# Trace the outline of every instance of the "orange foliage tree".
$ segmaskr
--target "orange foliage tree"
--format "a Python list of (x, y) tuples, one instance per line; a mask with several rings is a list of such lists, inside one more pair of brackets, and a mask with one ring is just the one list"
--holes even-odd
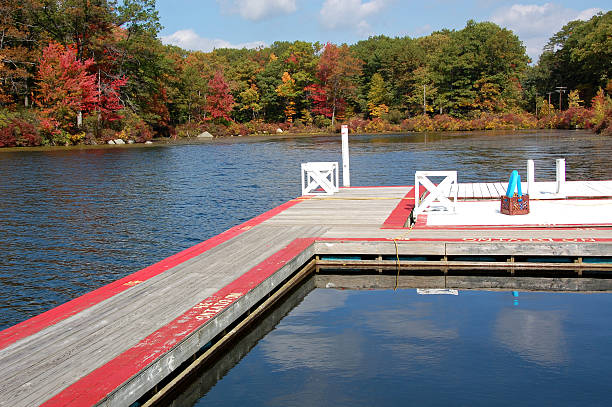
[(284, 112), (287, 120), (290, 124), (293, 120), (293, 118), (296, 113), (295, 104), (296, 90), (295, 81), (287, 71), (284, 71), (282, 78), (282, 84), (278, 86), (276, 90), (277, 94), (285, 99), (285, 107)]

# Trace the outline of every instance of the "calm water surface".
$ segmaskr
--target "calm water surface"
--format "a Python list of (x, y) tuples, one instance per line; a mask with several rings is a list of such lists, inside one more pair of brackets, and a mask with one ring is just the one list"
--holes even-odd
[(248, 405), (253, 406), (387, 406), (410, 405), (509, 406), (578, 405), (609, 406), (610, 387), (609, 370), (612, 358), (609, 321), (612, 316), (612, 294), (538, 293), (521, 293), (518, 300), (509, 292), (461, 291), (458, 296), (444, 295), (417, 295), (416, 290), (343, 291), (315, 288), (268, 333), (221, 380), (207, 380), (206, 375), (176, 398), (176, 406)]

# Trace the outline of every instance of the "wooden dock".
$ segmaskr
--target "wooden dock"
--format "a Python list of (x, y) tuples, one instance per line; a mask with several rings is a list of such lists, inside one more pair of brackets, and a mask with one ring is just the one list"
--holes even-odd
[[(572, 197), (584, 197), (584, 196), (601, 198), (605, 197), (612, 198), (612, 182), (608, 181), (565, 181), (563, 198)], [(507, 183), (496, 182), (498, 183), (461, 183), (457, 186), (459, 199), (467, 200), (474, 199), (497, 199), (506, 194)], [(555, 192), (556, 182), (537, 182), (538, 191), (534, 191), (539, 199), (560, 199)], [(446, 196), (452, 196), (452, 192), (449, 188), (446, 192)], [(522, 183), (523, 190), (527, 192), (527, 183)]]
[[(0, 333), (0, 406), (88, 406), (92, 405), (129, 406), (160, 385), (181, 366), (198, 356), (296, 274), (305, 264), (319, 261), (328, 267), (352, 263), (354, 267), (389, 268), (401, 266), (406, 273), (411, 267), (442, 270), (444, 277), (449, 269), (492, 268), (508, 262), (500, 270), (521, 270), (541, 265), (553, 278), (560, 269), (572, 270), (578, 278), (589, 272), (612, 272), (612, 219), (602, 219), (596, 224), (501, 225), (478, 227), (433, 225), (420, 221), (411, 229), (408, 221), (414, 204), (414, 192), (411, 186), (344, 188), (332, 196), (314, 196), (297, 198), (180, 253), (6, 330)], [(612, 181), (574, 186), (581, 191), (588, 187), (592, 192), (581, 198), (593, 198), (612, 215)], [(493, 198), (504, 191), (496, 184), (459, 184), (459, 194), (464, 198)], [(565, 267), (547, 268), (545, 258), (564, 255), (572, 262)], [(356, 256), (349, 260), (323, 260), (324, 256)], [(487, 256), (480, 266), (472, 260), (475, 256)]]

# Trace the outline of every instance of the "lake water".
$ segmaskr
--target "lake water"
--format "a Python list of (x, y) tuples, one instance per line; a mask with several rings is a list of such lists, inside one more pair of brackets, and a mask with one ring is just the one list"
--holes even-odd
[(509, 292), (459, 291), (459, 295), (418, 295), (414, 289), (404, 290), (343, 291), (319, 288), (292, 300), (294, 306), (282, 320), (264, 321), (269, 330), (264, 336), (250, 339), (252, 348), (229, 363), (219, 363), (175, 396), (174, 406), (303, 406), (396, 406), (400, 405), (433, 406), (543, 406), (610, 405), (609, 368), (612, 358), (609, 322), (612, 316), (612, 294), (541, 293), (527, 292), (515, 297)]
[[(174, 254), (299, 195), (301, 161), (340, 161), (340, 136), (257, 140), (221, 140), (201, 144), (122, 148), (63, 149), (39, 151), (0, 152), (0, 330), (10, 326)], [(612, 334), (609, 324), (600, 325), (609, 308), (609, 295), (569, 295), (535, 294), (525, 297), (518, 309), (511, 306), (508, 294), (472, 292), (455, 298), (417, 298), (413, 292), (346, 292), (315, 290), (303, 303), (324, 299), (336, 305), (315, 313), (297, 310), (264, 343), (263, 353), (277, 355), (257, 367), (248, 367), (246, 375), (266, 373), (276, 380), (294, 380), (292, 384), (283, 383), (285, 394), (254, 400), (255, 405), (297, 405), (295, 395), (309, 392), (311, 399), (301, 400), (309, 405), (334, 401), (338, 404), (383, 404), (388, 401), (419, 404), (454, 403), (454, 393), (483, 395), (483, 404), (510, 404), (527, 389), (543, 382), (551, 399), (537, 399), (538, 404), (572, 399), (553, 395), (552, 388), (590, 392), (602, 391), (610, 355), (597, 356), (601, 344)], [(566, 157), (568, 179), (612, 179), (612, 140), (577, 130), (545, 132), (351, 136), (351, 180), (354, 185), (413, 185), (415, 170), (457, 169), (460, 182), (505, 181), (513, 169), (519, 169), (524, 177), (527, 158), (535, 159), (537, 180), (554, 179), (555, 158)], [(308, 348), (321, 356), (312, 360), (319, 366), (294, 365), (268, 342), (275, 337), (300, 338), (299, 332), (321, 348)], [(554, 345), (548, 354), (533, 336), (524, 337), (513, 326), (536, 326), (546, 321), (547, 343)], [(213, 400), (232, 397), (229, 385), (246, 380), (240, 376), (217, 386), (223, 393), (210, 393)], [(590, 363), (600, 364), (591, 371), (601, 376), (594, 384), (575, 377), (591, 372)], [(302, 354), (303, 341), (284, 343), (286, 353)], [(584, 308), (595, 310), (591, 326), (577, 316)], [(374, 326), (376, 312), (388, 320), (390, 327)], [(482, 369), (497, 357), (502, 359), (490, 372)], [(385, 381), (388, 385), (376, 396), (368, 393)], [(323, 401), (315, 397), (322, 385), (328, 398)], [(399, 310), (408, 307), (412, 319), (406, 319)], [(528, 365), (534, 367), (526, 377), (523, 368)], [(318, 340), (312, 336), (317, 332), (324, 333)], [(363, 324), (349, 326), (352, 319)], [(386, 368), (397, 362), (396, 370)], [(508, 331), (512, 337), (503, 342)]]

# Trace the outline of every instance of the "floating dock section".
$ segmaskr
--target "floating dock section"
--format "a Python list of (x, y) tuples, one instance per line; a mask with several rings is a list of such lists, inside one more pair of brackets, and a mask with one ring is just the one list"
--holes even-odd
[[(500, 218), (492, 192), (504, 193), (496, 184), (460, 185), (456, 214), (426, 214), (411, 222), (415, 194), (412, 186), (343, 188), (332, 196), (310, 196), (300, 197), (160, 262), (10, 328), (0, 333), (0, 406), (126, 406), (145, 403), (187, 366), (215, 348), (217, 342), (238, 329), (252, 314), (309, 273), (330, 273), (337, 269), (376, 272), (387, 278), (405, 278), (412, 273), (431, 276), (431, 288), (474, 288), (466, 278), (452, 280), (454, 275), (479, 274), (479, 287), (494, 288), (500, 286), (496, 276), (511, 276), (516, 286), (520, 288), (522, 276), (534, 273), (553, 278), (541, 281), (542, 289), (555, 290), (554, 278), (583, 280), (575, 289), (612, 290), (612, 182), (604, 181), (594, 184), (574, 185), (578, 191), (599, 191), (576, 194), (569, 199), (532, 202), (533, 210), (551, 215), (543, 222), (541, 216)], [(347, 286), (363, 284), (346, 281)], [(550, 209), (562, 204), (562, 210)]]

